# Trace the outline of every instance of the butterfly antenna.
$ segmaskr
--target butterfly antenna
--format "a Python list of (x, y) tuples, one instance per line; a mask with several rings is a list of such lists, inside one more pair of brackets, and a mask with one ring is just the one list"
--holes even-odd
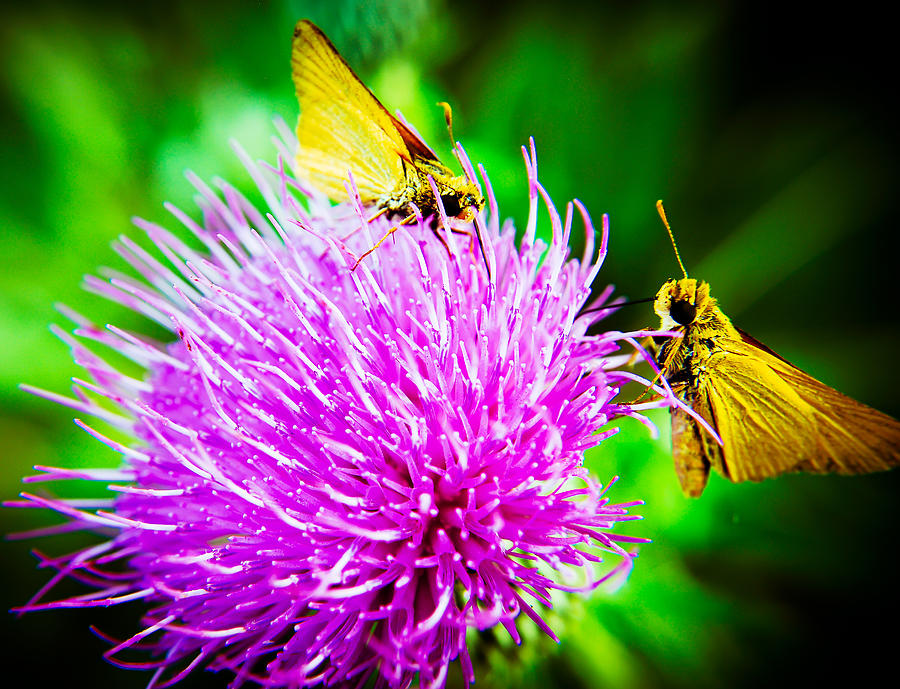
[(455, 148), (455, 142), (452, 130), (452, 109), (449, 103), (445, 102), (438, 102), (437, 105), (442, 107), (448, 130), (448, 132), (451, 142), (451, 147)]
[(656, 206), (658, 213), (669, 235), (675, 254), (676, 258), (685, 278), (689, 277), (688, 276), (681, 259), (675, 239), (666, 215), (663, 205), (663, 201), (661, 199), (657, 201)]
[(621, 302), (611, 303), (601, 306), (579, 311), (577, 315), (580, 316), (591, 313), (638, 304), (646, 303), (655, 301), (656, 296), (640, 299)]

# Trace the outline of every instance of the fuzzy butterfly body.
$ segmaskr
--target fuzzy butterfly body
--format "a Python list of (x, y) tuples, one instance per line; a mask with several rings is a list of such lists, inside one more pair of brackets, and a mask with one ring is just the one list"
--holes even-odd
[(675, 468), (684, 494), (697, 497), (704, 491), (711, 468), (732, 481), (756, 481), (790, 472), (857, 474), (886, 470), (900, 465), (900, 422), (835, 390), (797, 368), (741, 330), (736, 328), (709, 294), (709, 284), (688, 277), (666, 281), (655, 296), (654, 308), (663, 329), (679, 332), (682, 337), (666, 340), (659, 350), (657, 360), (673, 391), (720, 435), (721, 445), (686, 410), (672, 409), (672, 437)]

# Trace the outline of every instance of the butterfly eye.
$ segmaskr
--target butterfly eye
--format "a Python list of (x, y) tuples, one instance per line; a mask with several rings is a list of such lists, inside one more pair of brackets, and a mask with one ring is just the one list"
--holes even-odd
[(693, 322), (696, 315), (696, 306), (686, 301), (676, 301), (671, 304), (669, 313), (670, 317), (678, 324), (685, 326)]
[(454, 217), (460, 215), (462, 209), (459, 202), (459, 196), (455, 194), (441, 194), (441, 199), (445, 212), (447, 216)]

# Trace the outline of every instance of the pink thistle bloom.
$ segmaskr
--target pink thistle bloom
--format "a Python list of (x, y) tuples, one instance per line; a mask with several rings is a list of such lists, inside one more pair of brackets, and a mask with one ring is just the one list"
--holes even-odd
[[(467, 685), (475, 679), (465, 632), (502, 625), (518, 644), (521, 612), (556, 639), (534, 604), (550, 608), (552, 591), (588, 591), (631, 566), (629, 543), (645, 540), (612, 532), (638, 502), (615, 504), (583, 467), (584, 452), (615, 431), (597, 432), (607, 421), (673, 402), (669, 396), (637, 406), (615, 401), (623, 383), (636, 377), (621, 367), (638, 333), (586, 334), (607, 311), (579, 312), (609, 303), (611, 288), (586, 305), (607, 250), (607, 218), (596, 258), (593, 227), (581, 203), (569, 204), (562, 218), (538, 182), (533, 145), (525, 154), (531, 205), (523, 240), (517, 246), (513, 224), (500, 225), (496, 202), (482, 168), (488, 211), (478, 220), (492, 277), (472, 237), (443, 231), (451, 256), (424, 221), (405, 229), (350, 272), (356, 257), (391, 227), (384, 217), (368, 225), (359, 202), (334, 206), (296, 181), (281, 161), (291, 160), (291, 134), (284, 128), (278, 169), (242, 158), (268, 206), (261, 212), (225, 182), (215, 191), (194, 177), (203, 220), (169, 209), (207, 249), (199, 253), (162, 227), (137, 220), (165, 261), (124, 236), (114, 247), (142, 277), (86, 278), (86, 288), (147, 316), (173, 332), (173, 343), (158, 343), (109, 325), (104, 330), (66, 309), (78, 326), (73, 336), (58, 331), (91, 379), (74, 381), (75, 398), (34, 391), (133, 436), (125, 445), (77, 418), (77, 425), (124, 456), (119, 470), (73, 470), (45, 467), (27, 481), (82, 479), (107, 483), (113, 499), (67, 501), (24, 493), (20, 505), (50, 508), (69, 518), (54, 531), (92, 530), (108, 539), (69, 556), (40, 561), (57, 572), (22, 610), (110, 605), (143, 599), (142, 629), (105, 653), (112, 662), (153, 669), (152, 687), (170, 686), (197, 667), (233, 672), (233, 688), (249, 682), (268, 687), (361, 686), (375, 673), (380, 687), (443, 687), (450, 664), (458, 660)], [(83, 343), (106, 345), (147, 368), (143, 381), (125, 376)], [(576, 210), (584, 225), (588, 247), (582, 261), (570, 258), (567, 245)], [(92, 589), (85, 595), (45, 602), (52, 587), (68, 576)], [(540, 198), (549, 212), (553, 234), (549, 246), (535, 239)], [(120, 654), (149, 648), (151, 661), (125, 664)], [(457, 150), (471, 179), (477, 177), (461, 149)]]

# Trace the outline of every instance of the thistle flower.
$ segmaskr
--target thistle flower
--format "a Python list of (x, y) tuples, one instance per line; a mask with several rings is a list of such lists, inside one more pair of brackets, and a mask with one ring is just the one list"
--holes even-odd
[[(525, 154), (531, 206), (523, 241), (517, 246), (512, 223), (500, 226), (496, 202), (481, 168), (490, 210), (481, 228), (492, 278), (470, 236), (445, 231), (446, 249), (421, 219), (350, 272), (355, 257), (391, 226), (382, 218), (368, 225), (359, 202), (333, 206), (293, 178), (282, 162), (291, 159), (291, 133), (284, 126), (278, 168), (253, 163), (238, 149), (267, 206), (265, 215), (225, 182), (215, 191), (193, 176), (203, 220), (196, 222), (176, 208), (168, 208), (207, 248), (197, 252), (163, 227), (137, 220), (166, 262), (124, 236), (114, 247), (144, 279), (87, 277), (86, 288), (135, 310), (173, 331), (167, 345), (64, 311), (78, 324), (73, 337), (57, 329), (92, 380), (74, 380), (75, 398), (32, 390), (126, 432), (135, 442), (121, 443), (77, 418), (77, 425), (124, 456), (120, 470), (73, 470), (45, 467), (27, 481), (78, 479), (105, 482), (116, 497), (90, 504), (23, 493), (23, 504), (53, 509), (70, 519), (56, 530), (92, 529), (108, 539), (63, 559), (40, 558), (56, 574), (22, 610), (109, 605), (144, 600), (141, 631), (111, 647), (105, 656), (116, 663), (125, 650), (150, 649), (151, 687), (170, 686), (197, 667), (232, 671), (235, 688), (247, 682), (269, 687), (361, 686), (374, 672), (381, 687), (443, 686), (450, 664), (458, 660), (467, 684), (475, 679), (465, 632), (502, 625), (518, 644), (521, 612), (555, 639), (534, 604), (550, 607), (552, 591), (588, 591), (632, 564), (628, 543), (642, 540), (612, 532), (637, 503), (615, 504), (583, 468), (583, 453), (616, 430), (596, 433), (606, 422), (668, 401), (629, 406), (615, 400), (630, 373), (615, 370), (628, 356), (619, 350), (629, 333), (586, 334), (605, 311), (580, 315), (607, 250), (607, 220), (595, 260), (591, 219), (578, 201), (561, 218), (538, 182), (533, 145)], [(100, 358), (85, 342), (107, 346), (147, 368), (143, 381), (127, 377)], [(567, 245), (576, 208), (584, 222), (587, 244), (584, 260), (569, 259)], [(92, 588), (86, 595), (42, 602), (65, 576)], [(554, 237), (548, 246), (535, 239), (539, 196), (549, 212)], [(610, 287), (591, 306), (606, 305)], [(471, 180), (476, 173), (458, 149)]]

